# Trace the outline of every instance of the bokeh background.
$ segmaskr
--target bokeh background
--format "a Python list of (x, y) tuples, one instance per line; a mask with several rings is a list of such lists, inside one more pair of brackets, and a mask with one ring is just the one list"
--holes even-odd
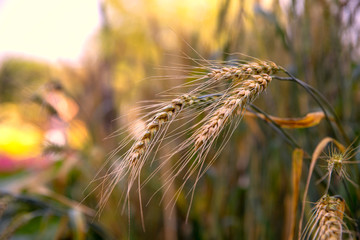
[[(139, 117), (147, 112), (134, 113), (129, 110), (148, 104), (140, 101), (159, 99), (157, 94), (185, 82), (192, 66), (196, 67), (196, 58), (220, 61), (244, 59), (244, 55), (275, 62), (320, 91), (335, 109), (348, 135), (353, 139), (360, 133), (360, 2), (356, 0), (158, 0), (47, 1), (2, 0), (0, 6), (0, 239), (254, 239), (287, 239), (289, 232), (289, 201), (291, 189), (291, 154), (293, 150), (281, 136), (260, 120), (245, 118), (213, 165), (198, 183), (192, 204), (185, 190), (173, 209), (166, 207), (182, 180), (176, 181), (169, 192), (157, 194), (143, 210), (146, 230), (142, 228), (138, 198), (134, 197), (129, 211), (122, 212), (121, 194), (125, 187), (119, 184), (101, 213), (97, 215), (97, 206), (101, 193), (94, 178), (105, 175), (108, 158), (124, 137), (138, 134), (124, 127), (126, 123), (145, 124)], [(266, 94), (255, 103), (269, 114), (282, 117), (298, 117), (320, 109), (306, 92), (294, 83), (273, 81)], [(337, 137), (325, 122), (315, 127), (288, 131), (304, 150), (312, 152), (318, 142), (326, 136)], [(143, 202), (147, 202), (164, 182), (159, 173), (142, 190)], [(184, 140), (184, 136), (163, 148), (154, 158), (169, 154)], [(321, 197), (324, 186), (314, 184), (309, 193), (309, 201), (315, 201)], [(357, 222), (360, 215), (360, 207), (352, 203), (349, 215)], [(339, 192), (357, 203), (360, 194), (358, 189), (350, 187), (350, 195)], [(360, 175), (356, 173), (352, 180), (359, 183)], [(152, 172), (152, 168), (144, 170), (144, 177)], [(190, 206), (190, 215), (186, 222), (186, 213)]]

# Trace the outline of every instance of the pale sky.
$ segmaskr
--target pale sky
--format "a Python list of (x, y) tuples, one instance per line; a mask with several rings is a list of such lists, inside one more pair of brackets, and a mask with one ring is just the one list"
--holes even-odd
[(63, 61), (78, 62), (84, 50), (84, 45), (95, 32), (100, 23), (99, 10), (99, 4), (98, 0), (0, 0), (0, 61), (5, 56), (13, 54), (29, 57), (33, 57), (54, 62)]

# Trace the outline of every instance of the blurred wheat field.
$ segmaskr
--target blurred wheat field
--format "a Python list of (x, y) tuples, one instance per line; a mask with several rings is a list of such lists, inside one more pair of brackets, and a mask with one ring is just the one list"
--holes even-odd
[(360, 5), (357, 0), (339, 1), (234, 0), (204, 1), (105, 1), (98, 2), (103, 24), (90, 44), (80, 67), (67, 64), (55, 65), (30, 59), (6, 58), (0, 64), (0, 239), (359, 239), (360, 201), (359, 143), (360, 121), (360, 48), (359, 44), (360, 22)]

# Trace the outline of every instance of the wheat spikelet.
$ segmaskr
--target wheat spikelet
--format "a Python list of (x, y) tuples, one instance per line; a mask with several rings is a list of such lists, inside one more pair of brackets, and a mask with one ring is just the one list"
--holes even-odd
[(336, 240), (341, 239), (344, 232), (344, 228), (347, 229), (343, 221), (344, 212), (345, 208), (345, 203), (344, 199), (340, 196), (331, 196), (325, 195), (317, 202), (313, 216), (309, 221), (302, 237), (302, 239), (308, 239), (313, 234), (313, 239), (324, 240)]
[(220, 108), (215, 111), (204, 126), (203, 125), (195, 138), (195, 149), (199, 149), (203, 145), (209, 142), (209, 140), (217, 136), (223, 127), (229, 119), (236, 114), (241, 116), (246, 106), (256, 99), (259, 94), (265, 90), (268, 84), (273, 79), (267, 74), (264, 73), (260, 75), (253, 75), (248, 78), (250, 79), (243, 80), (239, 88), (236, 89), (230, 93), (228, 98), (224, 99)]

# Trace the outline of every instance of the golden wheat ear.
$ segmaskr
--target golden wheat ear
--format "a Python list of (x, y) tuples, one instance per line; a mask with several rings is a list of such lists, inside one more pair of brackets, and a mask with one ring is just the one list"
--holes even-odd
[(343, 235), (348, 229), (345, 224), (343, 220), (345, 208), (345, 202), (343, 198), (339, 195), (333, 196), (325, 195), (315, 204), (314, 212), (312, 216), (308, 222), (302, 235), (301, 239), (307, 239), (330, 240), (335, 240), (342, 239)]
[(273, 62), (269, 61), (260, 61), (256, 62), (252, 62), (247, 64), (242, 64), (238, 66), (233, 66), (217, 68), (211, 70), (206, 76), (214, 81), (222, 81), (227, 80), (236, 81), (243, 80), (252, 75), (258, 75), (263, 73), (266, 74), (274, 74), (282, 69)]
[(219, 134), (223, 128), (231, 119), (233, 117), (237, 115), (241, 117), (243, 113), (247, 106), (255, 100), (259, 94), (263, 92), (272, 79), (269, 75), (264, 73), (260, 75), (252, 75), (247, 79), (242, 81), (239, 87), (231, 92), (230, 92), (228, 97), (223, 99), (218, 109), (212, 113), (208, 120), (200, 129), (196, 134), (195, 139), (195, 150), (200, 149), (203, 145), (203, 148), (207, 148)]

